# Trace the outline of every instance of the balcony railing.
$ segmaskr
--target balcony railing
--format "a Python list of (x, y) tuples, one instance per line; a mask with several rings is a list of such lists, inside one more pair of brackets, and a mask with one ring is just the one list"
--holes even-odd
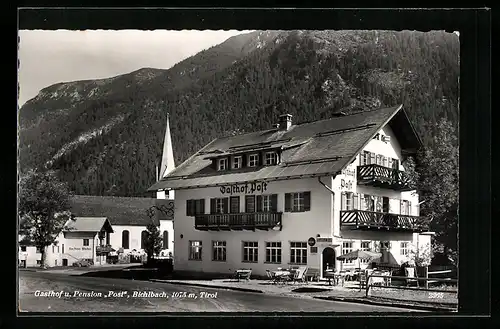
[(259, 213), (244, 213), (222, 214), (203, 214), (195, 216), (195, 229), (200, 230), (250, 230), (255, 231), (255, 229), (264, 230), (277, 229), (281, 230), (282, 226), (282, 213), (276, 213), (263, 212)]
[(359, 229), (370, 229), (377, 230), (381, 229), (392, 230), (408, 231), (421, 232), (428, 231), (430, 222), (429, 218), (421, 216), (415, 216), (377, 212), (361, 210), (346, 210), (341, 212), (341, 225), (352, 227)]
[(103, 245), (101, 246), (96, 246), (96, 254), (99, 255), (104, 255), (109, 253), (114, 250), (112, 248), (110, 245)]
[(377, 187), (388, 188), (399, 191), (409, 191), (415, 189), (415, 185), (410, 176), (406, 173), (397, 169), (389, 168), (375, 164), (368, 165), (357, 166), (357, 183)]

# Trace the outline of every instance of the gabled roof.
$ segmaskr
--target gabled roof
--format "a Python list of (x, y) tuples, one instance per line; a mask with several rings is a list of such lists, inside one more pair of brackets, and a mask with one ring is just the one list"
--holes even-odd
[[(163, 205), (168, 208), (173, 210), (173, 201), (153, 198), (125, 197), (95, 196), (90, 196), (74, 195), (71, 200), (71, 210), (75, 216), (90, 217), (105, 217), (109, 219), (110, 223), (114, 226), (120, 225), (123, 226), (146, 226), (151, 220), (146, 211), (153, 206), (159, 206)], [(166, 214), (155, 209), (155, 215), (153, 219), (156, 225), (159, 225), (159, 220), (173, 220), (173, 211)]]
[(101, 230), (105, 230), (109, 232), (113, 232), (111, 225), (106, 217), (75, 217), (75, 220), (68, 220), (64, 230), (66, 232), (100, 232)]
[[(294, 125), (287, 131), (273, 129), (217, 139), (211, 142), (184, 162), (168, 175), (152, 186), (148, 191), (154, 191), (160, 189), (178, 189), (221, 185), (244, 182), (335, 175), (341, 172), (382, 128), (388, 124), (394, 132), (403, 150), (413, 153), (420, 148), (421, 143), (401, 105), (396, 107), (384, 108), (335, 117), (329, 119)], [(218, 172), (211, 166), (212, 158), (222, 155), (237, 154), (239, 150), (248, 149), (258, 149), (277, 146), (282, 149), (282, 162), (278, 165)]]

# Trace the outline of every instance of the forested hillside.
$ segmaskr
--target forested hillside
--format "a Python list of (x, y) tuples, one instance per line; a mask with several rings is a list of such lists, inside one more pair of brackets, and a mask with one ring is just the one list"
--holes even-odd
[(60, 178), (68, 182), (75, 193), (95, 195), (141, 196), (155, 180), (155, 165), (161, 153), (167, 111), (169, 112), (175, 159), (178, 164), (211, 140), (224, 135), (269, 128), (281, 113), (292, 113), (294, 122), (323, 119), (338, 111), (353, 111), (402, 103), (424, 142), (430, 145), (437, 121), (444, 117), (454, 124), (458, 122), (459, 41), (457, 35), (442, 32), (338, 31), (259, 31), (234, 38), (185, 60), (168, 70), (144, 69), (111, 79), (63, 83), (46, 88), (20, 109), (20, 165), (22, 171), (35, 167), (48, 167), (58, 170)]

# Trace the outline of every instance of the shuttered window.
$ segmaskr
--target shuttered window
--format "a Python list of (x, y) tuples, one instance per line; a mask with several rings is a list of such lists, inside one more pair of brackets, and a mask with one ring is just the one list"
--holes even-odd
[(299, 212), (310, 211), (311, 203), (311, 197), (310, 192), (298, 192), (294, 193), (285, 193), (285, 212)]
[(230, 213), (239, 213), (240, 211), (240, 197), (238, 196), (233, 196), (231, 197), (230, 198)]
[(224, 213), (228, 213), (229, 211), (229, 198), (212, 198), (210, 201), (210, 212), (211, 214)]
[(191, 200), (187, 200), (186, 203), (186, 215), (189, 216), (194, 216), (200, 214), (204, 214), (205, 212), (205, 200), (203, 199), (199, 199), (193, 200), (195, 199)]
[(252, 213), (256, 211), (255, 202), (255, 196), (246, 196), (245, 199), (245, 212), (250, 213)]

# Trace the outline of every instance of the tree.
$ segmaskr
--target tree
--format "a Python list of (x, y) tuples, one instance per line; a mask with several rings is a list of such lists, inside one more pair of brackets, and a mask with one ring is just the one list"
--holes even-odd
[(160, 235), (159, 227), (152, 221), (146, 226), (147, 232), (145, 243), (145, 251), (147, 255), (147, 259), (148, 263), (149, 263), (153, 256), (159, 254), (162, 249), (162, 239)]
[(451, 123), (445, 119), (441, 119), (438, 123), (430, 146), (422, 150), (417, 158), (417, 169), (419, 177), (417, 187), (421, 201), (421, 215), (432, 217), (431, 228), (435, 233), (435, 242), (433, 245), (434, 253), (443, 253), (452, 263), (456, 265), (458, 261), (458, 200), (459, 192), (458, 171), (459, 167), (458, 160), (459, 153), (458, 144), (458, 139), (455, 127)]
[(39, 172), (35, 170), (31, 170), (21, 177), (19, 184), (19, 206), (18, 206), (20, 225), (20, 234), (24, 235), (23, 241), (32, 243), (41, 250), (41, 267), (45, 267), (46, 257), (45, 251), (47, 247), (53, 244), (57, 244), (57, 239), (69, 218), (73, 219), (70, 209), (70, 192), (67, 184), (59, 181), (54, 171)]

